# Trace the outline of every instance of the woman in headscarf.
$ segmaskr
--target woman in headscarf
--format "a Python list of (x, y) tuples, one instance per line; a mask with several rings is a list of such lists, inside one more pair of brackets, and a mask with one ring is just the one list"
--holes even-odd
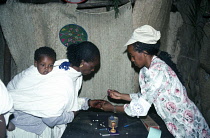
[(125, 45), (131, 61), (140, 69), (139, 76), (139, 83), (141, 92), (132, 94), (124, 94), (114, 90), (108, 90), (109, 96), (114, 99), (120, 99), (130, 101), (130, 104), (126, 104), (123, 106), (114, 106), (109, 103), (105, 103), (102, 108), (103, 110), (107, 111), (120, 112), (124, 112), (130, 116), (146, 116), (152, 104), (153, 104), (155, 108), (158, 115), (162, 118), (171, 134), (175, 137), (180, 138), (209, 138), (210, 132), (208, 125), (200, 112), (194, 103), (188, 98), (186, 90), (182, 82), (181, 77), (177, 69), (175, 64), (171, 61), (171, 57), (167, 52), (159, 51), (160, 44), (159, 42), (160, 36), (160, 32), (155, 30), (154, 28), (148, 25), (144, 25), (136, 29), (130, 39)]

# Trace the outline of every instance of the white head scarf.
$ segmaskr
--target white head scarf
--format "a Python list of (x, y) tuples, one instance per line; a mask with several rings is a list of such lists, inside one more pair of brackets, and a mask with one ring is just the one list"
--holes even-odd
[(141, 42), (147, 44), (156, 44), (158, 40), (159, 40), (161, 35), (160, 33), (161, 32), (154, 29), (154, 28), (148, 25), (144, 25), (134, 30), (133, 34), (129, 40), (124, 46), (127, 46), (136, 42)]

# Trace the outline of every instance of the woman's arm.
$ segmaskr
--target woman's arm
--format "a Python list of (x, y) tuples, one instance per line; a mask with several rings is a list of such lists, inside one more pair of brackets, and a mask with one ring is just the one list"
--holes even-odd
[(107, 101), (105, 101), (102, 106), (101, 109), (105, 111), (110, 111), (115, 113), (118, 112), (124, 112), (124, 106), (123, 105), (119, 106), (113, 105), (109, 102)]

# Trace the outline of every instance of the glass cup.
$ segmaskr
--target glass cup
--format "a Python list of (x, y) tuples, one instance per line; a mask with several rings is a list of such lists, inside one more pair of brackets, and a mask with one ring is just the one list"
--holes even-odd
[(108, 125), (111, 129), (114, 125), (114, 128), (117, 128), (118, 126), (118, 117), (114, 116), (110, 116), (108, 119)]

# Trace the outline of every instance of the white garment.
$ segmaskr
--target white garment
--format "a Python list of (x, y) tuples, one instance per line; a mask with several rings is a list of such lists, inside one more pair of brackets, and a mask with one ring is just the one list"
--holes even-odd
[[(151, 106), (151, 104), (141, 97), (139, 98), (132, 98), (132, 95), (134, 94), (130, 94), (131, 99), (132, 99), (130, 103), (131, 104), (125, 104), (124, 106), (124, 110), (126, 114), (133, 117), (136, 116), (146, 116)], [(130, 108), (127, 107), (129, 106)]]
[[(11, 108), (12, 108), (13, 104), (12, 98), (8, 95), (8, 92), (5, 86), (1, 80), (0, 81), (0, 115), (7, 113)], [(5, 120), (7, 125), (8, 121), (8, 118), (9, 116), (6, 117), (5, 115)]]
[[(54, 66), (53, 71), (46, 75), (42, 75), (38, 72), (37, 68), (32, 65), (31, 67), (27, 69), (15, 76), (13, 80), (10, 81), (7, 87), (10, 95), (11, 95), (14, 101), (14, 110), (20, 110), (24, 112), (35, 116), (48, 118), (49, 117), (53, 117), (60, 116), (64, 112), (73, 111), (77, 111), (81, 109), (81, 104), (86, 100), (78, 98), (78, 92), (81, 87), (82, 83), (82, 73), (78, 72), (72, 68), (66, 71), (62, 69), (59, 69), (59, 66)], [(55, 65), (60, 65), (64, 61), (69, 61), (67, 60), (59, 60), (61, 61), (56, 61)]]
[[(61, 138), (62, 135), (65, 129), (66, 128), (62, 129), (56, 126), (53, 128), (51, 128), (47, 127), (41, 135), (37, 135), (37, 134), (25, 131), (24, 130), (17, 127), (16, 126), (15, 130), (11, 131), (7, 131), (7, 138)], [(62, 126), (65, 127), (65, 125)]]

